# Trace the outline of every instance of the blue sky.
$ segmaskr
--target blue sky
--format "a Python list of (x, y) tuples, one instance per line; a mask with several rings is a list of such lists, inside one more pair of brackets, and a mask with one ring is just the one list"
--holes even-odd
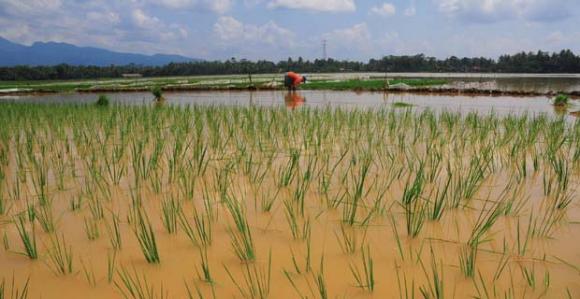
[(275, 60), (301, 56), (308, 59), (322, 57), (322, 40), (328, 40), (328, 56), (339, 59), (364, 60), (385, 56), (422, 53), (442, 58), (450, 56), (475, 56), (496, 57), (500, 54), (539, 50), (556, 51), (568, 48), (580, 54), (580, 0), (396, 0), (380, 1), (358, 0), (52, 0), (0, 0), (0, 36), (19, 43), (30, 44), (36, 41), (61, 41), (83, 46), (95, 46), (120, 51), (143, 53), (171, 53), (206, 59), (246, 58)]

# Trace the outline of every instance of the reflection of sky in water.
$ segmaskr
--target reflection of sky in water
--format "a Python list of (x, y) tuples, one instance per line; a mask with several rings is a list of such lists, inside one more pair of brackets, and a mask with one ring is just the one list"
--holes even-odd
[[(532, 114), (545, 113), (549, 115), (555, 115), (556, 113), (548, 97), (515, 97), (461, 96), (422, 94), (379, 93), (365, 92), (360, 93), (336, 91), (299, 91), (295, 96), (290, 96), (284, 91), (259, 91), (257, 92), (195, 92), (165, 93), (167, 104), (188, 105), (196, 104), (211, 105), (249, 105), (272, 106), (286, 106), (291, 108), (308, 107), (376, 108), (390, 108), (394, 102), (402, 102), (414, 105), (415, 109), (421, 110), (426, 109), (468, 112), (473, 111), (486, 114), (492, 112), (499, 114)], [(92, 94), (56, 94), (54, 95), (10, 97), (4, 97), (0, 99), (39, 103), (88, 103), (96, 101), (98, 95)], [(153, 102), (153, 96), (149, 93), (113, 93), (108, 95), (113, 102), (127, 104), (149, 104)], [(574, 102), (570, 111), (580, 110)]]

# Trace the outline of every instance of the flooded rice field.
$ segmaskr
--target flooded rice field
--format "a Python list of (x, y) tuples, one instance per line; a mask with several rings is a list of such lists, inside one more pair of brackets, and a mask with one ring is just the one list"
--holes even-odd
[[(110, 94), (114, 102), (136, 105), (102, 107), (75, 105), (34, 105), (40, 103), (95, 102), (95, 95), (70, 94), (2, 100), (0, 106), (0, 292), (8, 298), (509, 298), (580, 298), (580, 206), (578, 188), (580, 181), (580, 121), (569, 121), (558, 116), (546, 98), (482, 98), (371, 93), (302, 92), (291, 97), (281, 92), (232, 93), (167, 93), (167, 106), (151, 105), (151, 94)], [(413, 104), (413, 109), (397, 109), (398, 103)], [(387, 108), (383, 109), (351, 109), (356, 107)]]
[[(300, 91), (291, 94), (283, 91), (212, 91), (210, 92), (183, 92), (165, 93), (166, 104), (185, 106), (189, 105), (266, 106), (276, 107), (283, 106), (293, 109), (301, 107), (339, 107), (352, 109), (357, 108), (389, 108), (395, 106), (401, 107), (406, 106), (421, 110), (429, 109), (437, 111), (475, 112), (485, 114), (493, 112), (499, 114), (527, 114), (566, 115), (571, 112), (580, 110), (580, 105), (574, 99), (568, 109), (554, 109), (551, 97), (519, 97), (501, 96), (497, 97), (479, 96), (397, 93), (365, 92), (335, 91)], [(82, 93), (64, 93), (59, 94), (16, 96), (6, 96), (0, 97), (0, 102), (49, 103), (94, 103), (99, 95)], [(153, 96), (147, 92), (126, 92), (124, 93), (111, 93), (106, 95), (115, 103), (137, 105), (153, 103)]]

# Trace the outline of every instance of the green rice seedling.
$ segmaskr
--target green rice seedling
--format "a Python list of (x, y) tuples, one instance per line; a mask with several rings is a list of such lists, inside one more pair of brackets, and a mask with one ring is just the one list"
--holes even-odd
[(430, 220), (437, 221), (441, 219), (445, 210), (447, 199), (448, 190), (452, 180), (452, 175), (450, 174), (445, 185), (444, 185), (443, 189), (438, 188), (434, 198), (432, 202), (429, 202), (428, 215)]
[(5, 251), (11, 250), (10, 249), (10, 245), (7, 233), (4, 230), (3, 237), (3, 246)]
[(104, 209), (101, 200), (98, 199), (93, 197), (90, 197), (88, 201), (88, 206), (91, 213), (93, 219), (97, 220), (101, 220), (104, 219)]
[(84, 226), (86, 235), (88, 239), (89, 240), (94, 241), (92, 240), (96, 240), (100, 237), (100, 233), (99, 222), (91, 218), (84, 218)]
[(147, 262), (156, 264), (160, 263), (160, 258), (154, 231), (148, 217), (144, 211), (140, 209), (136, 211), (136, 222), (133, 227), (133, 231), (139, 242), (140, 247), (143, 254)]
[[(477, 293), (477, 295), (472, 297), (482, 299), (489, 299), (496, 298), (494, 294), (495, 294), (495, 288), (494, 286), (494, 291), (490, 291), (481, 272), (478, 271), (478, 275), (479, 279), (475, 279), (475, 278), (472, 280)], [(504, 298), (513, 298), (515, 297), (510, 297), (506, 296)]]
[(266, 213), (270, 212), (275, 202), (278, 198), (279, 193), (281, 189), (277, 189), (276, 192), (266, 192), (262, 192), (260, 196), (261, 200), (261, 211), (265, 213)]
[(51, 233), (55, 231), (55, 222), (52, 211), (52, 207), (48, 205), (42, 205), (37, 208), (35, 208), (35, 217), (38, 221), (43, 231), (47, 233)]
[(159, 292), (155, 290), (154, 286), (149, 283), (145, 275), (140, 276), (136, 269), (133, 267), (132, 272), (123, 266), (116, 272), (119, 279), (114, 281), (116, 287), (125, 299), (163, 299), (168, 298), (168, 294), (164, 290), (162, 285)]
[(120, 229), (120, 222), (119, 218), (116, 214), (112, 213), (111, 214), (111, 223), (105, 221), (107, 230), (109, 237), (109, 242), (111, 246), (114, 250), (121, 250), (122, 248), (122, 237)]
[(286, 219), (290, 228), (293, 239), (298, 240), (298, 239), (305, 240), (308, 236), (310, 232), (310, 219), (304, 219), (302, 225), (299, 225), (299, 217), (297, 214), (297, 208), (295, 208), (294, 203), (289, 201), (284, 201), (285, 213)]
[(350, 265), (351, 272), (354, 277), (356, 282), (356, 286), (360, 288), (365, 289), (370, 292), (374, 292), (375, 280), (374, 273), (373, 260), (370, 251), (370, 246), (367, 246), (366, 251), (362, 249), (362, 261), (363, 269), (362, 274), (357, 265)]
[(329, 296), (326, 284), (326, 281), (324, 273), (324, 256), (321, 256), (320, 268), (318, 272), (311, 274), (313, 275), (313, 279), (317, 288), (318, 294), (319, 295), (321, 299), (327, 299)]
[(420, 163), (419, 168), (416, 174), (414, 181), (411, 183), (409, 178), (406, 183), (403, 191), (403, 195), (401, 201), (401, 203), (405, 206), (409, 205), (413, 203), (418, 200), (423, 192), (425, 182), (424, 175), (424, 170), (423, 163)]
[(0, 180), (0, 216), (2, 216), (6, 214), (8, 210), (8, 204), (6, 199), (2, 190), (1, 184), (2, 180)]
[(540, 208), (540, 215), (534, 218), (530, 218), (531, 226), (531, 233), (530, 233), (532, 237), (549, 238), (553, 235), (558, 225), (565, 215), (557, 207), (553, 205), (546, 206)]
[(71, 211), (73, 212), (77, 212), (81, 210), (82, 208), (83, 198), (82, 196), (78, 196), (70, 199), (70, 203), (69, 206)]
[(474, 277), (475, 273), (476, 262), (478, 247), (477, 249), (477, 244), (474, 244), (474, 247), (470, 246), (465, 246), (461, 248), (459, 257), (459, 261), (460, 269), (462, 273), (465, 277), (470, 278)]
[(241, 231), (229, 228), (228, 232), (230, 236), (231, 244), (237, 257), (243, 262), (254, 261), (256, 257), (254, 244), (251, 233), (250, 229), (246, 222), (245, 226), (248, 226)]
[(391, 215), (390, 219), (392, 231), (393, 231), (393, 235), (394, 235), (397, 246), (398, 252), (400, 256), (403, 261), (405, 260), (405, 256), (401, 241), (397, 228), (397, 226), (395, 222), (394, 216)]
[(256, 263), (246, 263), (244, 266), (244, 273), (243, 271), (244, 278), (243, 283), (239, 283), (234, 277), (227, 267), (224, 266), (226, 272), (240, 293), (244, 298), (255, 298), (264, 299), (269, 297), (271, 286), (271, 251), (268, 260), (268, 264), (266, 268), (260, 268)]
[(199, 250), (200, 250), (201, 264), (201, 274), (198, 270), (197, 272), (198, 278), (203, 281), (209, 284), (213, 284), (214, 280), (211, 274), (208, 257), (207, 256), (207, 247), (200, 247)]
[(479, 215), (473, 228), (470, 236), (468, 241), (468, 245), (472, 247), (476, 247), (480, 244), (487, 241), (485, 238), (486, 235), (491, 229), (503, 212), (504, 207), (501, 202), (491, 203), (491, 207), (488, 209), (487, 207), (489, 202), (486, 202), (483, 207)]
[(118, 251), (114, 250), (113, 251), (109, 251), (107, 254), (107, 280), (109, 284), (113, 282), (114, 275), (116, 267), (116, 262), (117, 252)]
[(226, 195), (225, 200), (226, 206), (235, 224), (235, 230), (230, 227), (228, 231), (231, 240), (231, 244), (237, 257), (242, 261), (253, 261), (255, 258), (255, 250), (250, 227), (248, 223), (246, 213), (239, 202)]
[[(345, 227), (345, 225), (340, 225), (340, 229), (339, 233), (334, 232), (340, 247), (344, 254), (354, 254), (359, 247), (358, 232), (354, 228), (350, 227)], [(365, 227), (362, 240), (361, 239), (360, 244), (364, 244), (366, 237), (367, 231)]]
[(38, 258), (38, 251), (37, 247), (36, 238), (35, 227), (33, 221), (31, 224), (31, 231), (28, 231), (25, 227), (24, 220), (22, 216), (18, 216), (15, 220), (16, 227), (18, 231), (19, 236), (21, 240), (25, 250), (23, 254), (27, 256), (31, 259), (34, 260)]
[(299, 298), (304, 299), (308, 298), (309, 297), (304, 296), (296, 284), (290, 273), (288, 271), (284, 270), (284, 274), (287, 279), (290, 283), (294, 290), (297, 294)]
[(96, 287), (97, 283), (92, 264), (89, 269), (85, 264), (83, 260), (81, 259), (80, 261), (85, 278), (91, 287)]
[(51, 241), (50, 247), (47, 251), (49, 259), (49, 265), (56, 274), (63, 275), (71, 274), (73, 271), (73, 257), (72, 246), (69, 246), (68, 247), (63, 234), (60, 238), (56, 235), (50, 237), (50, 243)]
[(212, 245), (212, 223), (210, 217), (206, 214), (200, 214), (194, 206), (193, 211), (193, 219), (194, 221), (193, 226), (191, 225), (182, 209), (179, 211), (178, 216), (179, 224), (181, 228), (189, 238), (193, 245), (197, 246), (199, 245), (205, 247)]
[(527, 284), (530, 288), (535, 290), (536, 286), (536, 282), (535, 267), (533, 267), (533, 265), (531, 269), (524, 266), (520, 266), (520, 268), (522, 276)]
[(161, 202), (162, 212), (162, 217), (161, 217), (163, 225), (169, 234), (173, 234), (177, 232), (178, 222), (178, 216), (180, 212), (181, 208), (179, 201), (172, 197)]
[(347, 201), (343, 205), (344, 208), (343, 213), (343, 221), (351, 226), (355, 224), (356, 220), (357, 212), (360, 202), (363, 198), (364, 194), (364, 187), (372, 162), (371, 156), (366, 156), (362, 158), (361, 166), (358, 175), (353, 178), (354, 184), (354, 189), (347, 198)]
[(399, 291), (399, 299), (414, 299), (415, 297), (415, 282), (413, 279), (410, 283), (408, 282), (406, 273), (403, 270), (403, 279), (401, 282), (399, 267), (395, 262), (395, 272), (397, 276), (397, 283)]
[(298, 164), (301, 154), (299, 150), (291, 150), (289, 159), (285, 166), (281, 167), (278, 172), (278, 187), (286, 187), (290, 185), (294, 179), (298, 168)]
[[(198, 299), (203, 299), (205, 298), (203, 294), (197, 284), (194, 283), (194, 285), (196, 293)], [(187, 282), (185, 281), (186, 292), (187, 292), (188, 299), (194, 299), (194, 296)], [(213, 298), (215, 298), (215, 292), (213, 287), (212, 289), (213, 294)]]
[(16, 285), (15, 278), (13, 274), (10, 285), (8, 286), (4, 278), (0, 282), (0, 299), (27, 299), (29, 295), (30, 277), (28, 277), (24, 285), (20, 287)]
[(427, 286), (420, 286), (419, 289), (421, 293), (424, 298), (428, 298), (439, 299), (444, 298), (444, 294), (443, 265), (435, 260), (435, 255), (431, 247), (431, 265), (430, 274), (429, 272), (422, 261), (423, 260), (419, 260), (422, 269), (424, 273), (427, 280)]
[(414, 201), (404, 206), (404, 212), (406, 224), (407, 234), (412, 238), (416, 238), (421, 231), (427, 218), (427, 205), (423, 201), (419, 200), (414, 200)]

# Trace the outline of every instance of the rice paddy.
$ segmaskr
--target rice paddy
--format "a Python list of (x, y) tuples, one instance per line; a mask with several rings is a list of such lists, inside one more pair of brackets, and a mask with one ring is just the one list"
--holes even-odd
[(406, 298), (579, 298), (580, 294), (580, 209), (578, 190), (580, 179), (580, 120), (542, 115), (503, 115), (389, 108), (369, 109), (303, 108), (290, 111), (279, 107), (235, 106), (124, 106), (0, 103), (0, 298)]

